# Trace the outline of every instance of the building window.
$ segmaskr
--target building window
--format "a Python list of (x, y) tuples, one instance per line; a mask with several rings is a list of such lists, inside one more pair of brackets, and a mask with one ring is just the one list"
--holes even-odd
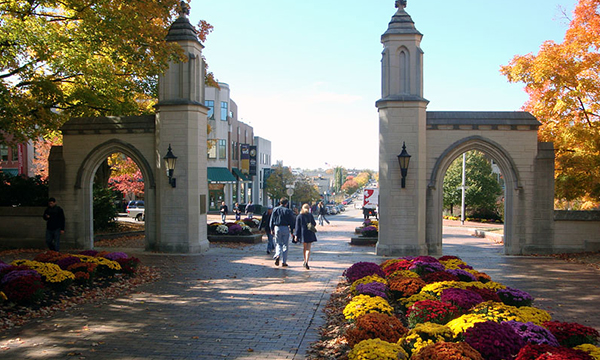
[(226, 148), (227, 150), (227, 144), (226, 140), (222, 139), (220, 139), (219, 141), (218, 139), (218, 144), (219, 148), (218, 149), (219, 159), (226, 159), (227, 155)]
[(8, 161), (8, 149), (9, 149), (7, 145), (0, 145), (0, 161)]
[(19, 160), (18, 147), (19, 146), (15, 146), (11, 148), (12, 154), (12, 161), (15, 162)]
[(217, 140), (213, 139), (209, 139), (207, 142), (208, 152), (207, 150), (208, 159), (216, 159), (217, 157)]
[(207, 116), (209, 117), (207, 118), (214, 120), (214, 101), (212, 100), (205, 100), (205, 106), (209, 108)]
[(225, 121), (227, 120), (228, 110), (228, 103), (226, 102), (221, 102), (221, 120)]

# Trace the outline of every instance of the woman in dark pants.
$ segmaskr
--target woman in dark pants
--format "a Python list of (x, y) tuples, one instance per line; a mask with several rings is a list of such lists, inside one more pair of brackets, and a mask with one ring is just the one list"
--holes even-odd
[(311, 246), (312, 243), (318, 241), (314, 232), (308, 229), (310, 225), (314, 229), (316, 229), (316, 222), (313, 216), (310, 212), (310, 207), (308, 204), (304, 204), (299, 214), (296, 219), (295, 233), (297, 240), (303, 243), (303, 253), (304, 261), (303, 265), (307, 270), (310, 269), (308, 262), (309, 262)]

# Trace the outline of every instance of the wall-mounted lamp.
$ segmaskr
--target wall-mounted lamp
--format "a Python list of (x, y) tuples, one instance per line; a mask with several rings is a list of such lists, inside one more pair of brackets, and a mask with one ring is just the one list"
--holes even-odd
[(169, 144), (168, 151), (164, 158), (167, 171), (167, 175), (169, 179), (169, 183), (173, 188), (176, 187), (176, 180), (173, 176), (174, 171), (176, 164), (177, 157), (172, 153), (171, 144)]
[(401, 177), (402, 175), (401, 183), (401, 187), (405, 189), (405, 180), (407, 175), (407, 171), (409, 164), (411, 156), (407, 153), (405, 143), (403, 142), (402, 152), (397, 156), (401, 171)]

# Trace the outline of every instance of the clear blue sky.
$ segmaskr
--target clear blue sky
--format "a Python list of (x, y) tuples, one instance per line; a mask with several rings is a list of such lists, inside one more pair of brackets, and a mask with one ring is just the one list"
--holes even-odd
[[(273, 160), (282, 160), (286, 166), (314, 169), (327, 167), (326, 163), (345, 167), (378, 169), (378, 114), (374, 103), (381, 97), (381, 36), (395, 12), (394, 0), (300, 0), (216, 0), (210, 1), (192, 0), (190, 19), (195, 26), (201, 18), (215, 27), (205, 43), (204, 54), (217, 79), (230, 85), (232, 99), (239, 105), (238, 118), (254, 127), (255, 135), (271, 140)], [(412, 17), (417, 29), (424, 35), (421, 45), (424, 52), (424, 97), (431, 101), (427, 110), (502, 111), (518, 111), (527, 99), (521, 84), (509, 84), (499, 72), (500, 65), (505, 65), (517, 54), (536, 53), (545, 40), (562, 42), (569, 20), (577, 0), (408, 0), (407, 11)]]

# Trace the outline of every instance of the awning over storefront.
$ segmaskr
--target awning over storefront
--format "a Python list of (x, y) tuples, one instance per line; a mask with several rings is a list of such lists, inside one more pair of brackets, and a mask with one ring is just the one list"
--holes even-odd
[(243, 182), (249, 182), (251, 181), (246, 175), (242, 173), (240, 169), (236, 168), (232, 168), (233, 173)]
[(215, 167), (207, 167), (207, 177), (209, 183), (233, 183), (237, 182), (236, 178), (232, 174), (227, 168)]

